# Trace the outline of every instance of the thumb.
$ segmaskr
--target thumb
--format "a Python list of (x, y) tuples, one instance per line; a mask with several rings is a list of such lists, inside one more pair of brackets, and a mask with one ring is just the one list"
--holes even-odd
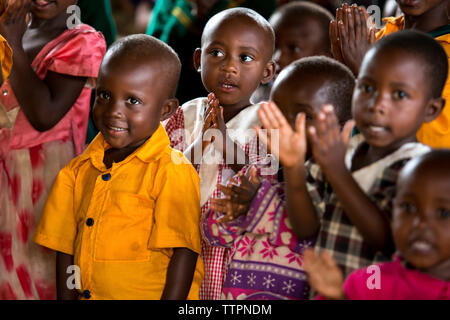
[(345, 146), (347, 146), (351, 137), (351, 134), (353, 129), (355, 125), (355, 121), (354, 120), (350, 120), (346, 122), (343, 129), (341, 133), (341, 138)]

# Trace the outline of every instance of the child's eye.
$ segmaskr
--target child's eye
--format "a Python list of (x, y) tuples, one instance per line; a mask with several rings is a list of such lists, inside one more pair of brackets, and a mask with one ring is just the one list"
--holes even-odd
[(404, 202), (400, 204), (400, 208), (401, 208), (403, 212), (408, 213), (416, 213), (417, 211), (417, 209), (415, 205), (411, 203), (408, 202)]
[(136, 105), (141, 103), (140, 100), (139, 100), (135, 98), (131, 97), (127, 99), (127, 103), (129, 104)]
[(437, 215), (439, 219), (446, 219), (450, 218), (450, 209), (444, 208), (439, 208), (437, 211)]
[(215, 57), (223, 57), (224, 55), (224, 53), (219, 50), (215, 49), (214, 49), (212, 50), (211, 50), (210, 54)]
[(97, 96), (102, 99), (104, 100), (108, 100), (110, 99), (110, 95), (108, 93), (101, 91), (97, 93)]
[(241, 55), (241, 60), (244, 62), (250, 62), (254, 60), (253, 57), (252, 57), (248, 55)]
[(360, 85), (361, 91), (363, 91), (365, 93), (372, 93), (374, 90), (373, 86), (372, 86), (368, 84), (362, 84)]
[(398, 100), (402, 100), (408, 97), (408, 96), (405, 91), (399, 90), (397, 90), (393, 92), (394, 99)]
[(295, 54), (300, 53), (301, 49), (296, 45), (292, 45), (288, 46), (288, 48), (290, 52)]

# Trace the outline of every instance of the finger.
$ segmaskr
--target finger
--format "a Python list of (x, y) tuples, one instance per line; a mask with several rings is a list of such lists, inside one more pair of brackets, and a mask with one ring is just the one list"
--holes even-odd
[(354, 44), (355, 42), (355, 30), (354, 19), (354, 15), (353, 13), (354, 9), (355, 8), (351, 7), (346, 11), (347, 21), (347, 25), (348, 23), (347, 29), (348, 39), (349, 43)]
[(360, 41), (367, 41), (368, 39), (368, 33), (367, 20), (364, 12), (363, 7), (359, 7), (357, 12), (359, 17), (358, 19), (359, 21), (359, 28), (360, 32), (359, 35)]
[(223, 213), (227, 212), (226, 211), (226, 204), (221, 203), (211, 202), (211, 208), (215, 211)]
[(233, 196), (233, 190), (232, 192), (231, 187), (224, 186), (222, 185), (218, 185), (218, 187), (219, 191), (220, 191), (225, 195), (225, 199), (231, 199), (232, 194)]
[(369, 38), (369, 43), (372, 44), (376, 42), (376, 30), (377, 32), (376, 28), (372, 28), (370, 29)]
[(356, 7), (353, 10), (354, 21), (355, 27), (355, 38), (356, 44), (361, 43), (359, 42), (363, 40), (366, 41), (367, 37), (368, 36), (364, 35), (363, 29), (365, 29), (366, 29), (365, 25), (364, 28), (362, 26), (362, 21), (361, 12), (360, 8)]
[(261, 184), (261, 180), (259, 176), (258, 177), (257, 169), (254, 167), (253, 166), (250, 170), (250, 182), (255, 185), (259, 185)]
[(268, 130), (273, 128), (278, 124), (272, 122), (274, 121), (269, 117), (268, 110), (268, 106), (267, 108), (268, 102), (263, 102), (257, 112), (258, 114), (259, 119), (260, 119), (262, 124), (264, 128)]
[(345, 33), (348, 33), (348, 5), (346, 4), (343, 5), (342, 18), (342, 23), (343, 21), (344, 29)]
[(319, 149), (321, 150), (322, 148), (322, 144), (318, 136), (316, 127), (312, 126), (311, 126), (309, 127), (308, 128), (308, 133), (309, 139), (313, 154), (316, 154)]
[(243, 175), (240, 178), (242, 186), (244, 190), (249, 190), (253, 187), (252, 186), (247, 176)]
[(332, 105), (325, 105), (324, 107), (324, 111), (326, 116), (326, 120), (328, 133), (328, 141), (332, 142), (336, 142), (340, 137), (340, 129), (338, 121)]
[(286, 119), (278, 107), (275, 102), (271, 101), (270, 103), (269, 101), (268, 107), (270, 111), (276, 120), (276, 121), (279, 125), (279, 128), (289, 125)]
[(345, 146), (347, 147), (351, 137), (351, 134), (355, 125), (355, 121), (353, 120), (349, 120), (345, 124), (341, 134), (341, 138)]
[(343, 22), (341, 21), (338, 22), (338, 27), (340, 42), (341, 51), (343, 56), (344, 56), (344, 53), (347, 49), (349, 45), (348, 40), (348, 36), (345, 30), (345, 26)]
[(340, 40), (338, 36), (337, 26), (337, 22), (335, 21), (331, 21), (330, 24), (329, 28), (330, 40), (331, 48), (334, 59), (343, 62), (343, 60), (340, 48)]

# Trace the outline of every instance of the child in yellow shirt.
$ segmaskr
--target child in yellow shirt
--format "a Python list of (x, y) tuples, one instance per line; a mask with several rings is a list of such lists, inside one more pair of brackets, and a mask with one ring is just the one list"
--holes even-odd
[[(181, 158), (182, 154), (170, 148), (170, 141), (160, 121), (166, 119), (178, 106), (178, 100), (174, 96), (181, 68), (177, 55), (171, 48), (153, 37), (144, 35), (135, 35), (124, 38), (111, 47), (105, 56), (101, 66), (96, 89), (96, 100), (93, 113), (95, 122), (100, 132), (83, 154), (72, 161), (60, 172), (50, 194), (34, 237), (36, 243), (57, 251), (57, 287), (58, 299), (197, 299), (203, 275), (203, 263), (198, 257), (201, 251), (199, 226), (200, 212), (199, 178), (194, 168), (187, 161), (173, 162), (172, 157)], [(80, 283), (72, 282), (70, 277), (74, 275), (76, 281), (77, 269), (81, 275)], [(66, 274), (68, 270), (74, 270), (75, 274)]]

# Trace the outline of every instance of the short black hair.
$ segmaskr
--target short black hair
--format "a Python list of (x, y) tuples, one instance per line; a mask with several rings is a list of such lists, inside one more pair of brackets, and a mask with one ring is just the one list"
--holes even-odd
[(426, 71), (425, 79), (430, 79), (428, 81), (430, 92), (432, 98), (437, 98), (441, 96), (448, 76), (448, 67), (449, 67), (447, 54), (441, 45), (433, 38), (429, 35), (423, 32), (414, 30), (404, 30), (390, 34), (376, 42), (369, 51), (376, 50), (376, 52), (395, 49), (399, 49), (410, 55), (412, 55), (420, 59)]
[(291, 2), (283, 5), (273, 13), (269, 20), (272, 26), (276, 23), (282, 23), (289, 27), (298, 25), (303, 19), (314, 19), (318, 21), (322, 30), (323, 40), (323, 45), (331, 52), (331, 48), (329, 34), (329, 28), (330, 22), (335, 19), (332, 14), (325, 8), (317, 4), (309, 2), (299, 1), (301, 2)]
[(280, 74), (274, 84), (273, 88), (277, 87), (277, 82), (282, 81), (291, 81), (291, 78), (299, 76), (306, 77), (310, 75), (318, 76), (327, 79), (323, 86), (326, 87), (326, 103), (332, 104), (341, 125), (352, 118), (351, 109), (352, 97), (355, 84), (355, 77), (349, 68), (337, 61), (328, 57), (322, 56), (314, 56), (299, 59), (287, 66)]
[(143, 34), (135, 34), (123, 38), (117, 41), (109, 48), (104, 57), (102, 63), (120, 60), (121, 65), (126, 69), (126, 61), (141, 61), (149, 63), (150, 62), (155, 61), (165, 68), (163, 74), (170, 89), (170, 94), (175, 95), (176, 88), (180, 77), (181, 67), (181, 62), (176, 52), (171, 47), (160, 40), (152, 36)]
[(222, 24), (230, 20), (238, 18), (242, 18), (246, 19), (251, 22), (265, 34), (268, 38), (269, 42), (271, 46), (271, 54), (270, 56), (271, 58), (275, 49), (275, 34), (273, 29), (269, 22), (265, 18), (255, 11), (251, 9), (241, 7), (237, 7), (221, 11), (209, 19), (203, 30), (201, 40), (201, 44), (203, 45), (205, 37), (215, 25)]
[(418, 157), (416, 157), (407, 162), (401, 171), (399, 177), (397, 181), (397, 185), (403, 182), (403, 178), (406, 178), (410, 176), (412, 171), (421, 171), (425, 168), (438, 168), (439, 172), (450, 172), (450, 149), (434, 149)]

